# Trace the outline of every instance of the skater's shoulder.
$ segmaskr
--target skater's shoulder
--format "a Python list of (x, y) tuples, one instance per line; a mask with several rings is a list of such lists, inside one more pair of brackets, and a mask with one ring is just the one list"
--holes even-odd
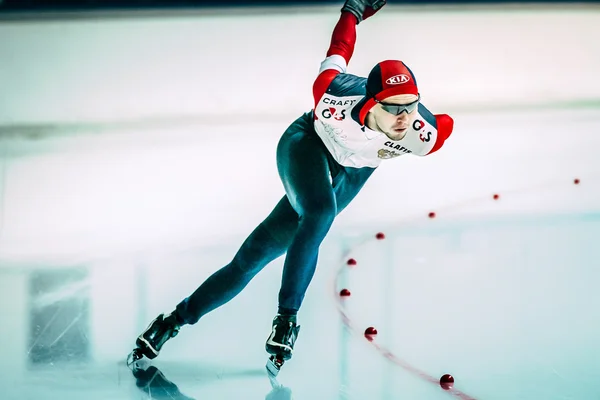
[(412, 129), (421, 143), (421, 151), (415, 152), (418, 155), (423, 156), (432, 154), (436, 152), (443, 146), (445, 142), (451, 135), (454, 128), (454, 121), (452, 117), (447, 114), (433, 113), (424, 105), (419, 102), (418, 110), (418, 114), (412, 124)]
[(335, 77), (327, 88), (326, 93), (332, 95), (340, 97), (343, 96), (363, 96), (366, 92), (366, 78), (346, 73), (340, 73)]
[(435, 114), (428, 109), (423, 103), (419, 103), (418, 108), (418, 113), (420, 117), (424, 120), (430, 125), (434, 127), (441, 135), (445, 136), (449, 136), (453, 129), (454, 122), (453, 118), (449, 115), (444, 113), (437, 113)]

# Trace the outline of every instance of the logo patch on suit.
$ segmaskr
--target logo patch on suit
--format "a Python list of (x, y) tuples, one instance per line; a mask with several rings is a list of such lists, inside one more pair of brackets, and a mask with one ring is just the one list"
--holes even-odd
[(338, 110), (334, 107), (324, 108), (321, 114), (322, 114), (323, 118), (328, 119), (333, 118), (338, 121), (343, 121), (346, 117), (346, 109), (342, 109), (342, 110), (338, 112)]
[(383, 159), (390, 159), (402, 155), (402, 153), (398, 153), (392, 150), (382, 149), (381, 149), (377, 151), (378, 158)]
[(429, 142), (431, 139), (432, 131), (426, 132), (425, 128), (424, 130), (425, 124), (423, 121), (417, 119), (417, 120), (414, 121), (412, 126), (414, 130), (422, 132), (419, 135), (419, 139), (423, 142)]

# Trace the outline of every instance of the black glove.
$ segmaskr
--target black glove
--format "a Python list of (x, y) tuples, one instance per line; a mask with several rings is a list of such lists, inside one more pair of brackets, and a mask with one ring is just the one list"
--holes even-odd
[(386, 0), (347, 0), (341, 10), (342, 11), (347, 11), (353, 14), (357, 19), (358, 23), (368, 18), (373, 15), (386, 4)]

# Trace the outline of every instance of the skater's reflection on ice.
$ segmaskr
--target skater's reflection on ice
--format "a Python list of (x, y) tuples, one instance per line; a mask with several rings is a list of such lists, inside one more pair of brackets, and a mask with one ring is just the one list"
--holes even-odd
[[(144, 394), (146, 399), (159, 400), (199, 400), (199, 399), (191, 397), (182, 393), (177, 385), (166, 377), (164, 373), (157, 367), (144, 360), (138, 360), (129, 366), (135, 379), (137, 388)], [(292, 390), (278, 382), (274, 376), (267, 374), (272, 388), (266, 396), (264, 400), (293, 400)]]
[(278, 387), (275, 387), (269, 392), (265, 398), (265, 400), (293, 400), (292, 390), (289, 388), (282, 386)]
[(267, 373), (270, 382), (272, 387), (272, 389), (265, 398), (265, 400), (293, 400), (292, 390), (289, 388), (284, 386), (278, 381), (274, 375)]
[(197, 400), (181, 393), (176, 384), (167, 379), (165, 375), (156, 366), (148, 366), (140, 362), (136, 362), (132, 368), (133, 375), (136, 379), (136, 386), (151, 399), (187, 400)]

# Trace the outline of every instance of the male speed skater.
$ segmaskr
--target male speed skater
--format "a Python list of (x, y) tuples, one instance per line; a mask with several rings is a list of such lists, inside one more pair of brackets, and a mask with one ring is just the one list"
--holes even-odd
[(285, 193), (269, 215), (250, 233), (230, 262), (207, 278), (193, 293), (184, 299), (168, 314), (160, 314), (136, 340), (137, 347), (131, 354), (134, 360), (145, 356), (152, 359), (158, 356), (164, 344), (177, 335), (182, 326), (196, 324), (203, 316), (230, 301), (244, 289), (254, 276), (273, 260), (286, 254), (278, 297), (278, 308), (265, 347), (271, 358), (267, 368), (276, 375), (284, 361), (290, 359), (300, 330), (297, 315), (315, 271), (320, 247), (337, 215), (349, 205), (372, 174), (383, 161), (406, 155), (427, 156), (439, 150), (453, 131), (453, 119), (445, 114), (433, 114), (422, 103), (415, 75), (403, 61), (393, 59), (377, 62), (366, 78), (347, 73), (347, 68), (354, 51), (358, 25), (378, 12), (385, 4), (386, 0), (347, 0), (341, 9), (341, 15), (333, 30), (329, 46), (312, 87), (314, 102), (312, 109), (291, 123), (279, 140), (276, 153), (277, 168)]

